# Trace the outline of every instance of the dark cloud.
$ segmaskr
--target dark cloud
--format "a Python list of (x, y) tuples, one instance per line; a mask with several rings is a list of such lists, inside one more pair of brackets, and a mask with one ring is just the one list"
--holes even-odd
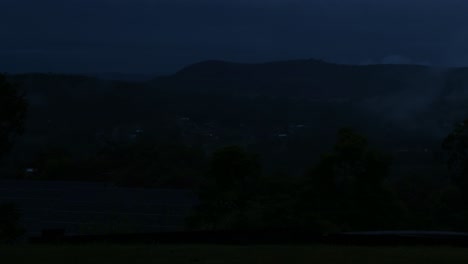
[(468, 42), (468, 18), (466, 14), (468, 2), (459, 0), (421, 1), (322, 0), (318, 1), (292, 0), (239, 0), (235, 1), (207, 0), (49, 0), (0, 0), (0, 28), (2, 35), (0, 46), (0, 71), (56, 71), (89, 72), (103, 71), (144, 72), (174, 71), (186, 64), (205, 59), (223, 59), (239, 61), (256, 61), (315, 57), (344, 63), (361, 63), (367, 61), (384, 62), (393, 57), (405, 58), (405, 61), (455, 65), (468, 64), (467, 46)]

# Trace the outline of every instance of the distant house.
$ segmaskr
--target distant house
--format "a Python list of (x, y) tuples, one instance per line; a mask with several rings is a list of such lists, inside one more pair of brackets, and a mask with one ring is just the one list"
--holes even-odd
[(102, 183), (74, 182), (56, 182), (5, 180), (0, 180), (0, 203), (13, 203), (17, 204), (22, 214), (22, 225), (29, 236), (40, 234), (43, 230), (54, 229), (64, 230), (66, 234), (98, 234), (109, 233), (175, 231), (184, 229), (185, 220), (197, 203), (197, 196), (192, 191), (173, 189), (159, 189), (121, 188)]

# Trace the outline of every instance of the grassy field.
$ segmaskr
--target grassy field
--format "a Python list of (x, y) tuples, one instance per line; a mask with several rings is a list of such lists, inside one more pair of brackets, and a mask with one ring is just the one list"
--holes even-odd
[(136, 264), (143, 263), (173, 264), (192, 263), (240, 263), (244, 264), (259, 263), (282, 263), (293, 264), (297, 263), (332, 264), (352, 263), (361, 264), (381, 264), (394, 263), (423, 264), (439, 263), (443, 264), (468, 263), (468, 249), (458, 248), (403, 247), (387, 248), (308, 246), (128, 246), (95, 245), (91, 246), (6, 246), (0, 247), (0, 264), (15, 263), (31, 263), (35, 264), (44, 263), (51, 264), (94, 263), (98, 264), (111, 263), (115, 264), (124, 263)]

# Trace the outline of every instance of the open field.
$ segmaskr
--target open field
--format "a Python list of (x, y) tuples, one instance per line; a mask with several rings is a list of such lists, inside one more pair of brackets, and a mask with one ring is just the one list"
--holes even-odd
[(155, 263), (162, 264), (169, 263), (173, 264), (192, 263), (240, 263), (244, 264), (257, 263), (288, 263), (340, 264), (344, 263), (371, 264), (402, 263), (415, 264), (422, 263), (427, 264), (438, 263), (445, 264), (468, 263), (468, 249), (443, 247), (439, 248), (433, 247), (377, 247), (373, 248), (365, 247), (302, 246), (172, 246), (147, 246), (87, 245), (89, 246), (4, 246), (0, 247), (0, 263), (4, 264), (15, 263), (32, 263), (36, 264), (43, 263), (51, 264), (74, 263), (94, 263), (98, 264), (109, 263), (117, 264), (122, 263)]

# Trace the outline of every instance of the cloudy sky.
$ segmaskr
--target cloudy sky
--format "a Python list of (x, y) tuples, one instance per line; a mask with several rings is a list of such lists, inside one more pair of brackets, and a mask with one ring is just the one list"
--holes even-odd
[(117, 72), (130, 73), (166, 73), (175, 71), (188, 64), (208, 59), (215, 59), (245, 62), (255, 62), (288, 59), (317, 58), (340, 63), (419, 63), (454, 66), (468, 65), (468, 1), (463, 0), (266, 0), (7, 0), (0, 0), (0, 72), (64, 72), (87, 73)]

